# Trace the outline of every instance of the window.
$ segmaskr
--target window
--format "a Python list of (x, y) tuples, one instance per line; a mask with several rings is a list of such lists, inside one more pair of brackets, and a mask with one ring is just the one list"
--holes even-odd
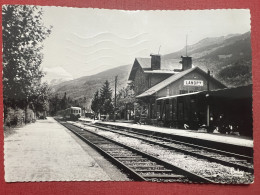
[(180, 94), (193, 93), (198, 91), (196, 90), (180, 90), (179, 93)]

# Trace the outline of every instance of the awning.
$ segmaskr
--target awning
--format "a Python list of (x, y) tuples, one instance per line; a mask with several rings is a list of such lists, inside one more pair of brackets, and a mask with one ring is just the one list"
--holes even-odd
[(238, 87), (221, 89), (209, 91), (202, 91), (190, 93), (174, 95), (175, 96), (170, 96), (162, 97), (155, 100), (159, 101), (158, 100), (172, 99), (178, 97), (194, 95), (203, 95), (213, 97), (223, 98), (238, 99), (252, 98), (252, 84), (251, 84), (247, 86), (242, 86)]

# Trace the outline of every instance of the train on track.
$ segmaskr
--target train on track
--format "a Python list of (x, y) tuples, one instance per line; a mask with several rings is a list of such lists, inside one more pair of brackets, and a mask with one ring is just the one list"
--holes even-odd
[(67, 120), (71, 120), (75, 121), (79, 119), (80, 118), (82, 113), (82, 109), (79, 107), (72, 107), (68, 108), (64, 110), (58, 111), (58, 113), (56, 113), (64, 119)]

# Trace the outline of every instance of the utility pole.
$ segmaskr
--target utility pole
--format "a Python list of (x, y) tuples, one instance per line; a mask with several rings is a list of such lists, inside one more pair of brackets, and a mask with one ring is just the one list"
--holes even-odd
[(209, 88), (210, 83), (209, 85), (210, 79), (210, 70), (208, 70), (207, 73), (207, 91), (211, 90)]
[(187, 46), (188, 34), (186, 34), (186, 56), (188, 56), (187, 50)]
[(158, 55), (160, 54), (161, 45), (159, 46)]
[(118, 76), (115, 76), (115, 92), (114, 105), (114, 121), (113, 119), (114, 123), (116, 119), (116, 102), (117, 104), (116, 99), (117, 83), (117, 80)]

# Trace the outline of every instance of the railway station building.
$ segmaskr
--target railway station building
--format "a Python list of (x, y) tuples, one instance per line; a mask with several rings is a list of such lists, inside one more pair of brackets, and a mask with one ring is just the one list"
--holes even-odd
[[(175, 96), (182, 96), (186, 94), (190, 94), (195, 93), (202, 91), (209, 91), (226, 88), (226, 86), (216, 79), (209, 74), (209, 71), (207, 72), (192, 64), (192, 58), (187, 56), (181, 56), (181, 60), (171, 59), (164, 59), (159, 55), (155, 54), (151, 54), (151, 58), (136, 58), (133, 65), (130, 73), (129, 78), (133, 85), (133, 89), (142, 106), (142, 112), (151, 123), (158, 122), (158, 118), (162, 109), (160, 106), (160, 101), (156, 101), (160, 98), (170, 97)], [(180, 110), (185, 109), (183, 103), (179, 102), (178, 108), (180, 113)], [(171, 113), (176, 111), (177, 107), (171, 104)]]

